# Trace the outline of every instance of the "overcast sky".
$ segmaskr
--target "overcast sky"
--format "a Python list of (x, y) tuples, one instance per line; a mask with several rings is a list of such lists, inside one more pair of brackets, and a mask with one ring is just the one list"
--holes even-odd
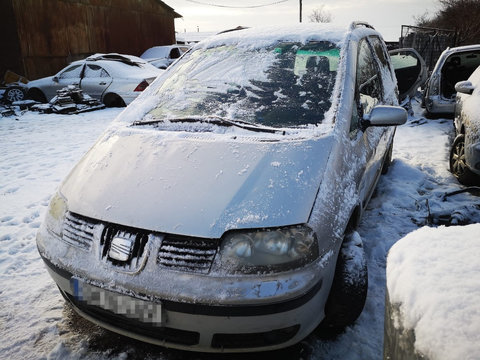
[[(194, 32), (198, 29), (202, 32), (218, 31), (239, 26), (250, 26), (292, 24), (299, 23), (299, 8), (300, 0), (248, 0), (162, 0), (184, 18), (175, 20), (176, 32)], [(401, 25), (415, 25), (414, 16), (418, 16), (427, 12), (432, 16), (438, 8), (438, 0), (326, 0), (322, 1), (314, 0), (302, 0), (303, 6), (303, 22), (309, 22), (308, 17), (314, 9), (324, 4), (324, 9), (331, 14), (335, 23), (347, 24), (354, 20), (367, 21), (383, 34), (385, 41), (397, 41), (401, 32)], [(207, 4), (227, 6), (253, 6), (276, 3), (276, 4), (264, 7), (250, 8), (229, 8), (213, 6)]]

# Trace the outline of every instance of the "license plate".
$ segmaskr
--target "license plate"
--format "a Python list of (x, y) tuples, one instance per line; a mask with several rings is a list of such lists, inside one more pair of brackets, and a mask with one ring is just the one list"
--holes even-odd
[(100, 288), (92, 285), (78, 278), (72, 278), (71, 284), (74, 296), (76, 300), (83, 302), (91, 306), (96, 306), (120, 315), (143, 322), (158, 325), (162, 325), (162, 307), (160, 303), (150, 302)]

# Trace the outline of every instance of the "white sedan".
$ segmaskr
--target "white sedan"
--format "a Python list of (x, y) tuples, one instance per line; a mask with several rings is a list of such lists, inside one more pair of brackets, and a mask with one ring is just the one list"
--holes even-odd
[(128, 105), (159, 75), (163, 72), (145, 61), (137, 57), (111, 53), (113, 54), (97, 54), (90, 56), (83, 60), (75, 61), (54, 76), (43, 78), (29, 82), (27, 97), (40, 102), (48, 102), (56, 95), (57, 91), (69, 85), (76, 85), (86, 93), (102, 102), (109, 107), (119, 107)]

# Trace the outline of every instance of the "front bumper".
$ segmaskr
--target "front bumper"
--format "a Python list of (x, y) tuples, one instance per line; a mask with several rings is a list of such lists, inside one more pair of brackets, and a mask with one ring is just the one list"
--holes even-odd
[[(280, 274), (269, 274), (229, 278), (194, 274), (185, 274), (174, 271), (160, 273), (154, 256), (150, 256), (139, 273), (122, 273), (110, 268), (104, 263), (96, 259), (96, 251), (86, 252), (78, 250), (58, 239), (49, 239), (53, 236), (45, 229), (41, 229), (36, 237), (39, 250), (49, 272), (63, 295), (83, 317), (108, 329), (127, 336), (151, 343), (184, 350), (208, 352), (240, 352), (272, 350), (289, 346), (299, 342), (315, 329), (324, 317), (323, 309), (328, 296), (336, 262), (332, 250), (315, 263), (298, 270)], [(155, 241), (151, 240), (148, 251), (151, 255), (157, 253)], [(88, 292), (78, 292), (79, 283)], [(84, 293), (95, 294), (89, 298)], [(151, 271), (153, 265), (156, 270)]]

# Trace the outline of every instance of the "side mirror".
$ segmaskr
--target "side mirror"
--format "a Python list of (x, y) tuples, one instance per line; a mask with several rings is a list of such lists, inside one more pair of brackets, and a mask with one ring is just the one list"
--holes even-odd
[(56, 76), (55, 75), (52, 79), (52, 81), (58, 83), (59, 82), (59, 78)]
[(475, 88), (471, 82), (469, 81), (460, 81), (455, 84), (455, 90), (460, 93), (471, 95), (473, 92)]
[(403, 107), (397, 106), (393, 106), (379, 105), (374, 107), (370, 113), (363, 116), (363, 123), (365, 127), (374, 126), (395, 126), (404, 124), (407, 121), (408, 115), (406, 111)]

